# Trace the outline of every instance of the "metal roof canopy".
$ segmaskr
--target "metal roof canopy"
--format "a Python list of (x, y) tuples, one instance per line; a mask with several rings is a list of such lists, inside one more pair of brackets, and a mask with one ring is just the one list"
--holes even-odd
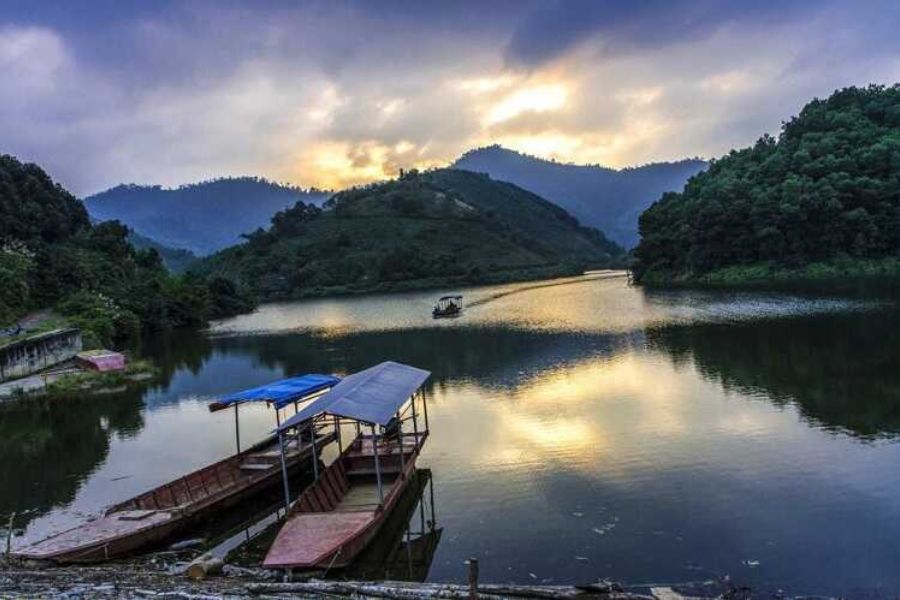
[(292, 428), (321, 414), (325, 413), (375, 425), (387, 425), (392, 418), (429, 377), (431, 372), (399, 363), (388, 361), (348, 376), (328, 392), (305, 407), (299, 412), (284, 422), (279, 428), (279, 432)]
[(320, 374), (308, 374), (273, 382), (268, 384), (229, 395), (209, 405), (210, 411), (220, 410), (234, 404), (263, 401), (271, 402), (279, 409), (295, 401), (301, 400), (309, 396), (337, 385), (341, 380), (335, 376)]

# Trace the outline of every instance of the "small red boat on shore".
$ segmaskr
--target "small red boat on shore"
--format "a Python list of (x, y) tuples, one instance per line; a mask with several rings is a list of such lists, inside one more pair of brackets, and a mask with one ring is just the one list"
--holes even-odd
[[(430, 375), (427, 371), (393, 362), (386, 362), (350, 376), (283, 424), (278, 432), (285, 434), (292, 429), (316, 426), (317, 422), (334, 419), (338, 427), (348, 423), (356, 426), (356, 436), (337, 458), (293, 504), (281, 529), (262, 564), (266, 567), (293, 570), (329, 569), (347, 566), (374, 538), (409, 482), (417, 458), (428, 435), (427, 406), (419, 388)], [(416, 403), (421, 398), (424, 426), (420, 431)], [(412, 432), (403, 432), (403, 424), (412, 421)], [(366, 426), (370, 433), (361, 433)]]
[[(304, 464), (304, 460), (314, 455), (318, 461), (318, 450), (335, 440), (336, 432), (328, 426), (317, 426), (304, 436), (282, 443), (281, 437), (272, 437), (240, 452), (239, 430), (236, 426), (237, 454), (162, 485), (109, 508), (102, 517), (22, 547), (12, 549), (12, 557), (61, 562), (95, 562), (128, 555), (162, 542), (194, 523), (278, 484), (284, 472)], [(305, 375), (229, 396), (211, 406), (211, 411), (234, 405), (237, 425), (237, 406), (243, 402), (264, 400), (279, 409), (291, 403), (306, 402), (328, 390), (341, 380), (327, 375)]]

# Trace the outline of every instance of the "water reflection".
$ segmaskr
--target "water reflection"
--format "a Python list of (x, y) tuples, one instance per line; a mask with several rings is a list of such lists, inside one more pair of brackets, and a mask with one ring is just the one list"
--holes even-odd
[(860, 314), (836, 314), (815, 318), (787, 319), (727, 325), (699, 325), (691, 327), (666, 327), (647, 332), (651, 346), (669, 354), (676, 365), (692, 365), (706, 378), (720, 383), (726, 391), (733, 390), (763, 398), (776, 404), (795, 403), (804, 415), (817, 425), (867, 438), (892, 436), (900, 432), (900, 313), (889, 310)]
[(434, 557), (444, 530), (436, 525), (436, 517), (434, 483), (431, 470), (418, 468), (391, 514), (383, 525), (377, 537), (358, 557), (354, 564), (340, 572), (332, 573), (333, 577), (361, 580), (388, 580), (425, 581), (428, 577)]
[(22, 527), (55, 507), (71, 503), (79, 487), (107, 457), (112, 437), (126, 439), (136, 434), (143, 426), (141, 393), (135, 389), (121, 393), (109, 394), (87, 399), (72, 398), (23, 400), (0, 403), (0, 482), (0, 515), (16, 512), (15, 527)]
[[(205, 404), (219, 394), (310, 371), (349, 373), (389, 358), (432, 370), (428, 390), (433, 432), (419, 463), (440, 473), (441, 535), (427, 577), (432, 580), (464, 580), (466, 558), (479, 555), (485, 580), (573, 582), (607, 576), (630, 581), (699, 579), (729, 573), (747, 583), (767, 582), (808, 592), (837, 593), (850, 589), (900, 585), (893, 558), (900, 549), (900, 495), (891, 474), (900, 460), (900, 444), (868, 441), (900, 434), (900, 314), (880, 300), (753, 292), (644, 292), (617, 281), (595, 280), (508, 293), (509, 285), (470, 291), (468, 299), (485, 298), (453, 322), (429, 320), (433, 293), (316, 301), (268, 306), (255, 315), (218, 324), (213, 335), (181, 334), (150, 339), (144, 352), (163, 367), (163, 379), (141, 395), (89, 399), (73, 404), (0, 410), (0, 449), (6, 485), (0, 488), (0, 510), (36, 510), (28, 528), (38, 533), (194, 469), (233, 452), (233, 416), (208, 412)], [(242, 416), (242, 438), (257, 439), (272, 429), (272, 414), (249, 408)], [(399, 544), (381, 553), (401, 558)], [(401, 566), (386, 568), (397, 578)]]

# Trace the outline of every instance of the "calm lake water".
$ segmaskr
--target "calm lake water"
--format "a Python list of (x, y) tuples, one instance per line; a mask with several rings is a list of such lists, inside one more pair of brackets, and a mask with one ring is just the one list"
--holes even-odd
[[(696, 581), (728, 574), (738, 583), (795, 592), (858, 595), (900, 590), (900, 319), (900, 310), (890, 298), (781, 293), (698, 291), (655, 292), (628, 286), (625, 279), (598, 274), (574, 279), (463, 290), (469, 307), (460, 319), (432, 321), (429, 308), (441, 291), (269, 304), (255, 313), (216, 324), (208, 334), (171, 335), (149, 341), (144, 351), (164, 368), (164, 380), (150, 389), (87, 399), (0, 405), (0, 513), (19, 511), (18, 525), (30, 540), (84, 519), (106, 506), (233, 452), (233, 412), (209, 413), (206, 404), (222, 394), (306, 371), (345, 374), (390, 358), (432, 370), (428, 393), (432, 432), (419, 465), (431, 469), (436, 522), (444, 529), (428, 573), (429, 580), (465, 580), (465, 558), (478, 556), (484, 581), (570, 583), (607, 577), (632, 583)], [(242, 408), (242, 439), (260, 439), (274, 423), (264, 406)]]

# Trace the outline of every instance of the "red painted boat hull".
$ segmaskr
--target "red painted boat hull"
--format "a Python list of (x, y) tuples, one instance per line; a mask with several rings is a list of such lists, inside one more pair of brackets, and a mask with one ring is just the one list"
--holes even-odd
[(424, 432), (417, 435), (412, 445), (407, 446), (404, 440), (402, 468), (399, 451), (385, 454), (382, 459), (382, 466), (386, 474), (393, 476), (393, 481), (384, 490), (384, 501), (378, 505), (368, 505), (355, 508), (344, 504), (354, 487), (352, 478), (369, 475), (360, 459), (366, 457), (367, 438), (359, 438), (298, 498), (262, 564), (268, 568), (307, 570), (340, 568), (349, 565), (376, 536), (412, 478), (417, 458), (428, 432)]

